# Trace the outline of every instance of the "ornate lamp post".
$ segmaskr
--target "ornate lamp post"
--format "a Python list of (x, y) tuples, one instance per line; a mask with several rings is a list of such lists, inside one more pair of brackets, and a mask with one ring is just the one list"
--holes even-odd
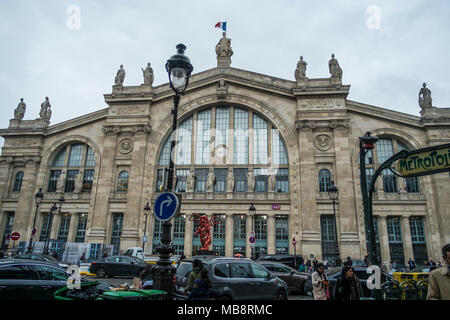
[(339, 265), (341, 260), (340, 257), (339, 244), (338, 240), (337, 225), (336, 212), (335, 207), (335, 203), (338, 198), (339, 192), (338, 188), (334, 185), (334, 181), (330, 181), (332, 182), (328, 188), (328, 193), (330, 200), (332, 200), (333, 205), (334, 225), (336, 240), (336, 247), (335, 251), (337, 256), (337, 264)]
[(46, 238), (43, 252), (44, 254), (48, 254), (48, 250), (50, 234), (51, 233), (53, 217), (54, 213), (55, 212), (59, 209), (58, 208), (56, 205), (56, 203), (55, 202), (51, 208), (50, 207), (49, 217), (50, 215), (50, 220), (47, 227)]
[[(180, 99), (180, 95), (184, 95), (192, 72), (193, 68), (188, 57), (183, 54), (186, 48), (185, 44), (177, 44), (177, 53), (169, 58), (165, 66), (169, 77), (170, 87), (175, 91), (174, 102), (174, 106), (172, 110), (173, 118), (173, 123), (171, 135), (171, 154), (172, 155), (176, 144), (177, 115), (178, 107)], [(174, 248), (170, 245), (171, 239), (171, 228), (172, 224), (168, 221), (163, 221), (162, 226), (161, 245), (155, 250), (161, 255), (156, 265), (152, 270), (154, 282), (154, 288), (167, 292), (170, 300), (171, 298), (172, 284), (172, 280), (175, 270), (170, 261), (170, 254), (174, 252)], [(172, 156), (170, 158), (168, 177), (167, 191), (172, 191), (173, 187), (174, 167), (175, 165)]]
[[(255, 217), (256, 209), (253, 203), (252, 203), (249, 208), (249, 216), (251, 217), (252, 221), (252, 232), (255, 232)], [(255, 254), (254, 243), (251, 247), (251, 259), (254, 260), (255, 260)]]
[(149, 205), (149, 203), (148, 201), (144, 208), (145, 221), (144, 230), (143, 244), (142, 249), (144, 254), (145, 253), (145, 249), (144, 248), (147, 241), (146, 231), (147, 225), (147, 220), (148, 216), (150, 213), (151, 209)]
[(42, 192), (42, 188), (39, 188), (39, 191), (36, 193), (35, 198), (36, 208), (34, 216), (32, 231), (32, 235), (31, 233), (29, 244), (27, 249), (27, 253), (31, 253), (32, 251), (32, 246), (33, 238), (36, 232), (35, 225), (36, 227), (36, 219), (39, 205), (41, 202), (44, 196), (44, 195)]

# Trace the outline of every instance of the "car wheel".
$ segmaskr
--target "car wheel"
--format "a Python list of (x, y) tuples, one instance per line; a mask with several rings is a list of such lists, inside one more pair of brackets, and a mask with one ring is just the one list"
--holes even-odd
[(280, 291), (276, 294), (276, 300), (288, 300), (288, 299), (285, 293), (284, 293)]
[(98, 269), (96, 274), (97, 278), (104, 278), (106, 275), (106, 270), (104, 268), (100, 268)]

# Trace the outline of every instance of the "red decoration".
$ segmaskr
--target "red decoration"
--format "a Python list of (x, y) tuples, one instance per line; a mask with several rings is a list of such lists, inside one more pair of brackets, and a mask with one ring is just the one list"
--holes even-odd
[(201, 215), (195, 214), (188, 220), (200, 223), (197, 229), (194, 234), (194, 236), (200, 235), (200, 239), (202, 247), (201, 250), (209, 250), (209, 249), (211, 242), (211, 232), (210, 227), (216, 224), (221, 224), (222, 222), (219, 217), (214, 216), (214, 217), (210, 219), (205, 215)]

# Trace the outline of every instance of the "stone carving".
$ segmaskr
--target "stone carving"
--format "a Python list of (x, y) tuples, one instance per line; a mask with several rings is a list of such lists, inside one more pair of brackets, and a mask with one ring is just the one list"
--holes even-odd
[(338, 128), (339, 127), (348, 128), (346, 129), (350, 128), (349, 120), (347, 119), (343, 119), (339, 120), (331, 121), (329, 126), (334, 129)]
[(342, 79), (343, 72), (339, 64), (337, 59), (335, 59), (335, 55), (333, 54), (331, 55), (332, 59), (329, 60), (329, 71), (331, 75), (331, 78)]
[(63, 170), (58, 178), (56, 190), (57, 193), (63, 193), (64, 191), (65, 184), (66, 180), (66, 174), (64, 170)]
[(315, 128), (316, 127), (316, 123), (314, 121), (302, 120), (297, 120), (296, 123), (296, 127), (298, 130), (307, 129), (311, 129), (311, 130)]
[(215, 182), (216, 178), (215, 177), (214, 172), (211, 168), (207, 176), (207, 192), (213, 192)]
[(228, 86), (225, 80), (221, 79), (218, 83), (216, 87), (216, 92), (218, 99), (225, 99), (228, 91)]
[(247, 180), (248, 190), (246, 191), (250, 192), (253, 192), (255, 184), (255, 179), (254, 174), (252, 169), (249, 169), (246, 176), (247, 176)]
[(38, 142), (34, 140), (22, 138), (15, 138), (17, 139), (5, 140), (5, 144), (10, 146), (17, 147), (30, 147), (37, 146), (38, 144)]
[(227, 192), (233, 192), (234, 190), (234, 183), (235, 183), (234, 179), (233, 168), (229, 168), (227, 174)]
[(307, 64), (304, 60), (303, 62), (303, 56), (300, 56), (300, 60), (298, 61), (296, 70), (295, 71), (294, 76), (297, 81), (305, 80), (306, 78), (306, 68)]
[(419, 105), (421, 108), (425, 108), (432, 107), (432, 103), (431, 92), (426, 86), (426, 83), (423, 83), (423, 87), (420, 89), (419, 94)]
[(122, 154), (126, 154), (130, 153), (133, 149), (133, 141), (129, 139), (123, 139), (120, 143), (119, 148), (119, 152)]
[(123, 70), (123, 65), (120, 65), (120, 69), (117, 72), (117, 74), (115, 78), (115, 85), (123, 85), (123, 84), (125, 77), (126, 73), (124, 68)]
[(14, 119), (18, 120), (22, 120), (24, 116), (26, 108), (26, 104), (22, 101), (25, 99), (21, 98), (20, 102), (14, 112)]
[(226, 32), (222, 32), (223, 36), (219, 41), (215, 48), (218, 59), (220, 57), (230, 57), (234, 54), (233, 53), (231, 46), (231, 39), (227, 38), (226, 37)]
[(75, 185), (74, 189), (74, 193), (80, 193), (82, 191), (83, 185), (83, 172), (81, 171), (79, 171), (75, 177), (75, 181), (74, 185)]
[(274, 174), (272, 169), (269, 170), (268, 181), (268, 191), (270, 192), (274, 192), (275, 187), (276, 183), (276, 178)]
[(193, 169), (191, 169), (187, 179), (187, 187), (186, 192), (194, 192), (195, 184), (196, 177), (195, 176)]
[(143, 72), (144, 82), (144, 84), (148, 84), (152, 85), (154, 80), (154, 77), (153, 70), (150, 63), (148, 63), (146, 69), (141, 68)]
[(323, 135), (318, 135), (315, 140), (315, 144), (316, 148), (322, 151), (325, 151), (330, 149), (331, 147), (331, 138), (327, 135), (321, 134)]
[(45, 120), (45, 121), (49, 122), (51, 117), (52, 112), (51, 110), (51, 106), (49, 102), (49, 98), (47, 97), (46, 97), (44, 102), (41, 105), (41, 109), (39, 114), (41, 119)]
[(118, 114), (116, 115), (127, 114), (137, 114), (145, 112), (145, 107), (137, 106), (115, 106), (113, 109), (111, 106), (111, 113)]

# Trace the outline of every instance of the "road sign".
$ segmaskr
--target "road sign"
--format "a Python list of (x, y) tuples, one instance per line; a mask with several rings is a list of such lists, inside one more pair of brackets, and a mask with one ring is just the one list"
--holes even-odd
[(293, 237), (292, 242), (293, 246), (297, 245), (296, 244), (296, 240), (295, 237)]
[(145, 244), (148, 240), (147, 235), (144, 235), (143, 237), (143, 241)]
[(36, 233), (36, 228), (33, 228), (32, 231), (32, 232), (33, 237)]
[(255, 237), (255, 232), (253, 231), (252, 230), (249, 234), (250, 237)]
[(249, 240), (250, 243), (253, 244), (255, 243), (255, 237), (250, 237)]
[(10, 237), (12, 239), (10, 240), (16, 241), (20, 239), (20, 233), (16, 232), (15, 232), (13, 233), (12, 233)]
[(169, 220), (174, 216), (178, 209), (180, 204), (179, 200), (176, 194), (172, 192), (166, 192), (159, 195), (156, 199), (154, 206), (154, 214), (156, 218), (161, 221), (165, 221)]

